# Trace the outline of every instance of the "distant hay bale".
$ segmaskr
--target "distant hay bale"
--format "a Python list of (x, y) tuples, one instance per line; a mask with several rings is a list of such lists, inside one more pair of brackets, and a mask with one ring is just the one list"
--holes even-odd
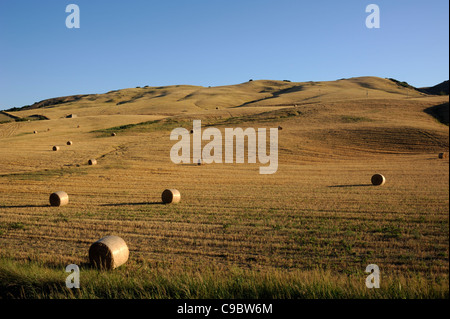
[(176, 203), (180, 202), (181, 196), (179, 191), (175, 189), (167, 189), (163, 191), (162, 195), (162, 199), (163, 203), (168, 204), (172, 203)]
[(441, 159), (445, 159), (448, 158), (448, 153), (446, 152), (441, 152), (443, 153), (439, 153), (438, 157)]
[(278, 130), (282, 130), (283, 128), (280, 126), (278, 126)]
[(73, 145), (73, 142), (71, 141), (67, 141), (67, 145), (70, 145), (68, 146)]
[(33, 134), (37, 134), (38, 133), (35, 129), (35, 131), (33, 131)]
[(67, 193), (63, 191), (59, 191), (51, 194), (49, 199), (51, 207), (52, 206), (53, 206), (57, 207), (67, 205), (69, 201), (69, 198)]
[(123, 239), (117, 236), (111, 235), (103, 238), (95, 242), (90, 246), (89, 251), (89, 259), (91, 264), (95, 267), (102, 269), (114, 269), (124, 264), (128, 260), (129, 254), (129, 250), (127, 245)]
[(97, 165), (97, 163), (96, 159), (89, 159), (88, 164), (91, 165)]
[(378, 186), (384, 185), (386, 180), (384, 176), (380, 174), (376, 174), (372, 176), (371, 181), (373, 185)]
[(52, 150), (55, 151), (59, 151), (60, 149), (60, 147), (58, 146), (53, 146)]
[(116, 133), (114, 132), (110, 135), (112, 136), (116, 136)]
[(47, 131), (50, 131), (50, 128), (48, 128)]
[(80, 128), (80, 125), (78, 125), (77, 128)]

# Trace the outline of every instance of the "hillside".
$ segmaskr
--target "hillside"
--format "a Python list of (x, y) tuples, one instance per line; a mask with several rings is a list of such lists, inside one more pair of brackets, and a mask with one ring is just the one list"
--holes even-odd
[(428, 87), (417, 89), (420, 91), (427, 94), (434, 95), (449, 95), (449, 80), (445, 81), (432, 87)]
[[(24, 122), (13, 125), (6, 124), (0, 127), (0, 137), (36, 131), (41, 132), (51, 130), (60, 134), (82, 134), (87, 137), (91, 134), (104, 134), (114, 131), (129, 134), (151, 131), (165, 131), (178, 126), (190, 127), (193, 119), (203, 119), (203, 125), (216, 126), (232, 125), (251, 126), (260, 125), (287, 126), (290, 130), (283, 135), (290, 142), (283, 146), (287, 153), (310, 160), (310, 154), (322, 154), (331, 153), (347, 157), (349, 151), (368, 154), (376, 152), (401, 153), (437, 151), (448, 148), (448, 127), (436, 124), (433, 117), (445, 122), (445, 110), (448, 100), (445, 96), (428, 95), (394, 81), (375, 77), (360, 77), (326, 82), (296, 82), (263, 80), (251, 81), (235, 85), (206, 88), (197, 86), (179, 85), (163, 87), (148, 87), (118, 90), (102, 94), (86, 95), (49, 99), (15, 112), (4, 113), (16, 119), (50, 119), (45, 121)], [(67, 119), (67, 114), (77, 114), (75, 119)]]
[(425, 112), (426, 112), (434, 117), (439, 121), (444, 124), (449, 125), (449, 102), (446, 102), (441, 104), (433, 106), (425, 110)]
[[(432, 135), (443, 134), (437, 146), (442, 147), (449, 144), (445, 141), (445, 127), (435, 126), (432, 117), (445, 120), (445, 108), (449, 100), (444, 96), (428, 95), (395, 80), (372, 77), (359, 77), (334, 81), (314, 82), (298, 82), (263, 80), (249, 81), (241, 84), (215, 87), (205, 87), (182, 85), (136, 88), (113, 91), (102, 94), (80, 95), (48, 99), (3, 115), (4, 119), (25, 120), (48, 119), (31, 125), (38, 131), (46, 130), (54, 125), (58, 126), (63, 123), (82, 123), (83, 129), (77, 130), (85, 133), (116, 127), (114, 130), (132, 131), (167, 127), (167, 124), (160, 125), (169, 119), (171, 123), (185, 123), (195, 119), (201, 119), (209, 125), (238, 124), (249, 122), (271, 122), (275, 125), (280, 122), (296, 125), (295, 130), (300, 134), (308, 129), (308, 135), (304, 140), (310, 140), (314, 133), (323, 134), (333, 128), (334, 133), (327, 134), (328, 139), (321, 142), (329, 142), (333, 136), (342, 138), (348, 133), (337, 133), (341, 128), (354, 126), (366, 129), (370, 132), (364, 140), (374, 139), (379, 142), (385, 139), (377, 136), (385, 133), (379, 128), (385, 128), (391, 131), (399, 130), (405, 133), (404, 140), (397, 140), (397, 146), (408, 145), (408, 140), (409, 130), (430, 131)], [(357, 133), (351, 138), (355, 141), (366, 133)], [(65, 119), (70, 114), (75, 114), (77, 118)], [(83, 123), (88, 119), (89, 126)], [(393, 134), (398, 137), (403, 134)], [(91, 130), (85, 131), (88, 126)], [(419, 149), (411, 146), (410, 149)]]
[(0, 112), (0, 123), (10, 122), (15, 120), (15, 118), (10, 116), (7, 112), (1, 111)]
[(251, 81), (236, 85), (213, 87), (204, 87), (184, 85), (178, 85), (162, 87), (152, 87), (132, 88), (113, 91), (102, 94), (80, 95), (48, 99), (20, 109), (14, 109), (11, 114), (22, 117), (37, 113), (53, 119), (63, 117), (72, 113), (83, 116), (123, 114), (157, 114), (170, 115), (205, 111), (209, 110), (247, 106), (271, 107), (292, 106), (297, 104), (316, 103), (331, 101), (359, 99), (406, 98), (420, 97), (424, 94), (412, 89), (400, 86), (390, 80), (373, 77), (361, 77), (335, 81), (319, 82), (292, 82), (263, 80)]

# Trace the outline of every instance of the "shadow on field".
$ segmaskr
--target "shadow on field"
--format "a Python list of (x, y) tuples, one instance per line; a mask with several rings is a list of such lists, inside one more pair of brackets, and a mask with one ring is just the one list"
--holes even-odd
[(371, 184), (355, 184), (353, 185), (339, 185), (327, 186), (330, 188), (337, 188), (354, 187), (363, 187), (374, 186)]
[(108, 207), (121, 206), (134, 206), (151, 205), (165, 205), (162, 201), (160, 202), (149, 202), (131, 203), (123, 203), (107, 204), (99, 205), (102, 206)]
[(6, 206), (6, 205), (4, 206), (0, 205), (0, 208), (36, 208), (51, 207), (51, 205), (16, 205)]

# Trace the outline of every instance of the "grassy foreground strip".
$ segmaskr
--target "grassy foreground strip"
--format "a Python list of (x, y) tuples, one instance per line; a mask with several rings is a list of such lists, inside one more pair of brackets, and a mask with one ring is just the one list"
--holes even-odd
[(373, 299), (415, 299), (419, 298), (432, 299), (449, 298), (448, 277), (425, 278), (414, 274), (381, 277), (379, 289), (368, 289), (365, 285), (365, 275), (346, 275), (323, 270), (301, 271), (282, 271), (278, 270), (261, 272), (252, 270), (243, 270), (238, 268), (226, 271), (220, 271), (209, 269), (198, 271), (175, 269), (152, 269), (144, 265), (128, 264), (113, 271), (100, 271), (84, 266), (80, 266), (80, 289), (70, 289), (65, 286), (65, 280), (68, 275), (63, 265), (46, 265), (33, 262), (20, 262), (2, 257), (0, 261), (0, 298), (7, 299), (71, 299), (75, 298), (86, 299), (140, 299), (300, 299)]

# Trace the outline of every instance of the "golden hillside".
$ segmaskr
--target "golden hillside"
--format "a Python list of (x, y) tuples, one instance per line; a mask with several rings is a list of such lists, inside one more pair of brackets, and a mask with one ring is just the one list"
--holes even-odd
[(391, 99), (423, 97), (424, 93), (400, 86), (390, 80), (373, 77), (360, 77), (326, 82), (295, 82), (260, 80), (251, 81), (236, 85), (213, 87), (203, 87), (183, 85), (178, 85), (162, 87), (150, 87), (134, 88), (112, 91), (104, 94), (78, 95), (70, 97), (56, 98), (42, 101), (20, 112), (11, 113), (23, 117), (38, 113), (52, 119), (62, 117), (73, 112), (80, 116), (127, 114), (170, 114), (199, 112), (219, 108), (233, 108), (245, 106), (290, 106), (304, 104), (369, 98), (374, 99)]

